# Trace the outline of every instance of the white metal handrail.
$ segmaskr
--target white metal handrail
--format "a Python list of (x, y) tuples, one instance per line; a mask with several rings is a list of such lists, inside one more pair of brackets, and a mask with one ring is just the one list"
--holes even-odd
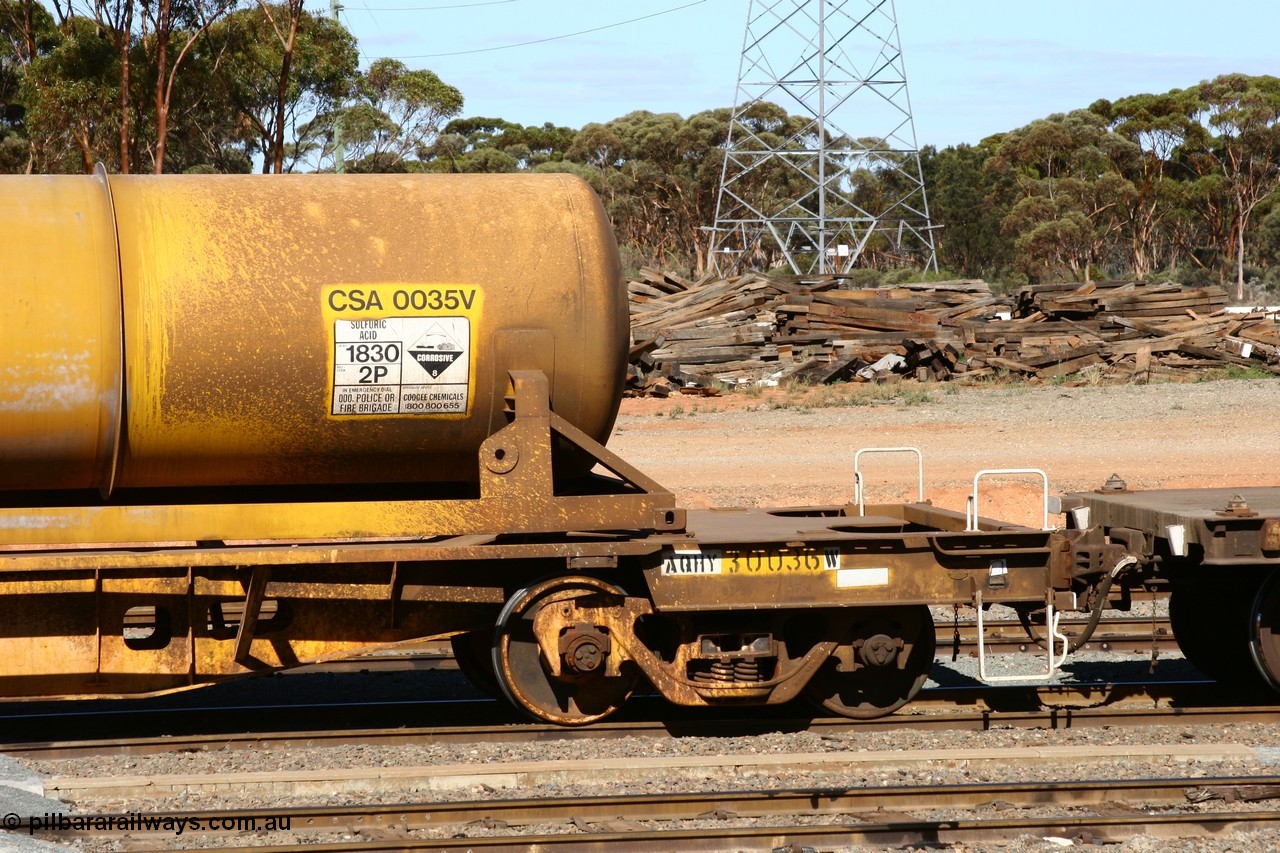
[[(978, 655), (978, 678), (984, 683), (1024, 682), (1037, 679), (1049, 680), (1055, 674), (1065, 660), (1069, 652), (1069, 638), (1059, 631), (1061, 614), (1050, 604), (1046, 605), (1047, 647), (1047, 667), (1045, 671), (1025, 674), (989, 675), (986, 670), (986, 662), (984, 638), (984, 623), (981, 590), (975, 590), (975, 605), (977, 613)], [(1056, 641), (1061, 641), (1062, 655), (1055, 654)]]
[(917, 458), (918, 478), (918, 495), (917, 502), (924, 502), (923, 457), (921, 451), (914, 447), (874, 447), (858, 449), (854, 456), (855, 502), (857, 503), (859, 516), (865, 515), (864, 508), (864, 481), (859, 466), (860, 458), (864, 454), (913, 453)]
[(978, 531), (978, 509), (980, 505), (979, 482), (983, 477), (992, 475), (1027, 474), (1038, 475), (1041, 479), (1043, 487), (1042, 502), (1043, 511), (1041, 529), (1050, 529), (1048, 522), (1049, 488), (1047, 475), (1042, 469), (1028, 468), (1012, 468), (1008, 469), (985, 469), (980, 471), (975, 475), (973, 483), (973, 493), (969, 496), (966, 508), (966, 531)]

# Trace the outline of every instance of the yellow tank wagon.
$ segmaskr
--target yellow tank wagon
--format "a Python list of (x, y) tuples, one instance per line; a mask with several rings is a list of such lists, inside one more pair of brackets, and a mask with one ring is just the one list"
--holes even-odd
[[(1114, 579), (1138, 563), (1124, 543), (1092, 525), (1064, 531), (1016, 526), (937, 508), (923, 499), (908, 504), (683, 511), (669, 492), (605, 448), (623, 387), (628, 339), (627, 306), (614, 239), (599, 201), (583, 182), (564, 175), (90, 176), (0, 176), (0, 376), (0, 697), (111, 695), (169, 690), (437, 637), (451, 637), (462, 669), (536, 718), (571, 725), (594, 722), (621, 706), (642, 674), (669, 700), (685, 705), (778, 704), (804, 693), (831, 712), (865, 718), (897, 710), (921, 688), (934, 658), (934, 629), (928, 605), (1010, 605), (1053, 628), (1062, 609), (1100, 610), (1125, 587)], [(1056, 637), (1047, 670), (1060, 663), (1064, 640)]]

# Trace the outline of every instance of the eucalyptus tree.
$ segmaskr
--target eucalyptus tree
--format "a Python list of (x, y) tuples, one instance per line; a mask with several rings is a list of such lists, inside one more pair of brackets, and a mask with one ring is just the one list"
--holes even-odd
[(62, 37), (53, 17), (47, 9), (35, 0), (0, 0), (0, 172), (31, 172), (36, 163), (37, 153), (28, 133), (27, 98), (23, 93), (25, 79), (32, 62), (55, 48)]
[(1222, 176), (1223, 188), (1233, 202), (1232, 222), (1237, 300), (1244, 298), (1246, 233), (1253, 213), (1263, 201), (1280, 187), (1280, 77), (1229, 74), (1201, 83), (1198, 89), (1200, 118), (1216, 135), (1207, 149)]
[(317, 115), (332, 111), (341, 99), (351, 94), (358, 78), (358, 58), (354, 38), (341, 24), (306, 11), (299, 0), (290, 0), (282, 4), (263, 4), (234, 11), (209, 28), (211, 50), (216, 54), (217, 80), (221, 94), (247, 125), (249, 153), (261, 156), (263, 173), (289, 171), (307, 152), (306, 148), (292, 143), (298, 129), (313, 121)]
[(633, 112), (603, 124), (588, 124), (580, 130), (565, 153), (565, 160), (579, 165), (600, 193), (622, 242), (630, 247), (639, 263), (658, 265), (687, 265), (700, 272), (708, 265), (711, 234), (705, 227), (714, 223), (716, 197), (731, 113), (726, 109), (704, 111), (686, 119), (675, 113)]
[(1006, 266), (1012, 251), (1011, 241), (1001, 231), (1001, 222), (1009, 210), (997, 201), (994, 175), (985, 168), (990, 151), (985, 145), (973, 146), (963, 144), (938, 151), (928, 145), (920, 151), (932, 221), (940, 226), (936, 232), (937, 250), (941, 265), (969, 277), (992, 277)]
[[(133, 119), (135, 108), (133, 98), (133, 69), (135, 30), (135, 20), (138, 16), (138, 0), (91, 0), (86, 11), (96, 24), (96, 33), (108, 39), (113, 47), (117, 61), (116, 70), (118, 82), (114, 88), (118, 106), (116, 121), (118, 129), (118, 161), (116, 165), (119, 172), (128, 174), (131, 170), (135, 145)], [(67, 0), (68, 18), (76, 18), (75, 0)]]
[(1119, 201), (1126, 226), (1132, 270), (1137, 280), (1145, 280), (1157, 267), (1174, 265), (1173, 244), (1166, 226), (1183, 208), (1189, 181), (1195, 177), (1180, 154), (1188, 145), (1203, 145), (1208, 133), (1196, 119), (1197, 99), (1190, 90), (1174, 90), (1161, 95), (1141, 94), (1112, 101), (1098, 100), (1089, 109), (1104, 118), (1116, 141), (1107, 147), (1107, 155), (1118, 172), (1128, 181), (1127, 191)]
[(217, 20), (234, 8), (238, 0), (140, 0), (142, 15), (149, 30), (140, 41), (148, 56), (149, 74), (154, 80), (154, 145), (152, 149), (152, 171), (158, 175), (164, 171), (166, 147), (170, 126), (170, 114), (174, 103), (175, 87), (184, 64), (197, 42)]
[(993, 139), (994, 150), (987, 167), (1006, 174), (1003, 184), (1010, 210), (1001, 223), (1004, 233), (1013, 239), (1019, 262), (1028, 276), (1039, 277), (1067, 270), (1075, 279), (1089, 281), (1093, 264), (1111, 260), (1111, 248), (1122, 231), (1121, 201), (1134, 190), (1117, 171), (1107, 153), (1122, 141), (1110, 134), (1102, 117), (1083, 109), (1066, 114), (1055, 114)]
[(30, 170), (49, 173), (90, 172), (99, 161), (114, 169), (120, 169), (120, 157), (128, 157), (130, 147), (121, 143), (122, 126), (127, 127), (119, 111), (121, 78), (119, 55), (112, 40), (103, 37), (99, 25), (91, 19), (75, 16), (62, 23), (55, 47), (32, 58), (23, 76), (20, 93), (23, 111), (23, 126), (31, 145)]
[[(54, 171), (91, 170), (98, 161), (123, 174), (145, 167), (157, 173), (164, 170), (175, 102), (197, 103), (207, 87), (197, 82), (185, 87), (182, 78), (197, 52), (197, 44), (209, 26), (230, 8), (234, 0), (54, 0), (55, 17), (33, 0), (0, 0), (0, 30), (21, 34), (8, 39), (10, 63), (16, 58), (23, 65), (23, 112), (30, 115), (31, 166)], [(113, 136), (112, 151), (102, 145), (107, 132)], [(78, 153), (73, 167), (66, 152), (73, 148)]]
[(1257, 261), (1263, 269), (1264, 281), (1272, 291), (1280, 290), (1280, 194), (1273, 194), (1266, 205), (1260, 206), (1256, 214), (1259, 218), (1258, 223), (1251, 233), (1251, 242)]
[(429, 158), (444, 123), (460, 113), (464, 103), (462, 94), (457, 88), (442, 81), (434, 72), (424, 69), (410, 69), (403, 63), (393, 59), (376, 59), (355, 81), (351, 97), (345, 105), (321, 116), (301, 132), (302, 139), (321, 138), (319, 157), (323, 161), (334, 157), (335, 122), (341, 121), (343, 140), (356, 171), (404, 171), (413, 160), (415, 169), (422, 169), (422, 161)]

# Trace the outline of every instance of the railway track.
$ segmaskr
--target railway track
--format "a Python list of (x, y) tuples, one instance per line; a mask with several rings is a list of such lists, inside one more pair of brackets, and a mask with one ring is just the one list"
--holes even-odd
[[(172, 814), (198, 830), (227, 835), (226, 827), (274, 827), (292, 838), (279, 844), (268, 834), (261, 846), (224, 848), (269, 853), (291, 850), (305, 834), (309, 849), (326, 851), (415, 849), (560, 850), (723, 850), (739, 845), (780, 847), (859, 843), (900, 844), (1003, 841), (1028, 833), (1107, 843), (1143, 833), (1183, 837), (1276, 826), (1280, 821), (1280, 776), (1200, 779), (1151, 779), (860, 788), (782, 789), (693, 794), (515, 799), (372, 806), (196, 811)], [(93, 832), (57, 832), (58, 841), (81, 837), (160, 835), (161, 829), (148, 833), (133, 815), (99, 815)], [(157, 813), (147, 817), (160, 822), (167, 816)]]
[[(874, 720), (803, 716), (778, 712), (730, 714), (660, 713), (671, 709), (659, 700), (636, 702), (635, 715), (653, 714), (639, 719), (612, 719), (581, 729), (506, 720), (459, 725), (403, 726), (264, 732), (202, 732), (92, 739), (38, 740), (0, 744), (0, 753), (17, 757), (53, 760), (99, 755), (140, 755), (179, 751), (296, 749), (355, 744), (389, 746), (413, 744), (512, 743), (542, 740), (607, 740), (623, 738), (710, 737), (749, 736), (771, 732), (981, 731), (1003, 728), (1052, 730), (1180, 724), (1228, 725), (1277, 720), (1280, 709), (1269, 697), (1227, 694), (1214, 682), (1166, 683), (953, 689), (925, 690), (913, 711)], [(489, 715), (473, 709), (495, 711), (497, 702), (461, 703), (461, 718), (483, 719)], [(193, 716), (206, 719), (227, 709), (190, 709)], [(343, 708), (359, 709), (355, 704), (325, 709), (341, 717)], [(295, 709), (315, 721), (314, 708)], [(1221, 705), (1223, 698), (1240, 700), (1240, 704)]]
[[(237, 821), (289, 816), (289, 833), (220, 838), (219, 844), (253, 843), (228, 850), (281, 851), (304, 843), (316, 850), (470, 849), (501, 850), (709, 850), (923, 843), (1001, 843), (1026, 834), (1107, 842), (1142, 833), (1183, 837), (1267, 828), (1277, 821), (1276, 809), (1252, 810), (1240, 805), (1259, 791), (1272, 798), (1280, 779), (1261, 778), (1196, 780), (1205, 790), (1188, 806), (1186, 779), (1104, 782), (755, 792), (708, 795), (566, 798), (331, 808), (181, 812), (184, 819)], [(287, 750), (355, 744), (380, 745), (683, 736), (723, 737), (782, 731), (828, 732), (906, 730), (1064, 729), (1162, 724), (1225, 726), (1278, 719), (1280, 708), (1258, 697), (1233, 707), (1221, 706), (1224, 688), (1212, 682), (939, 688), (925, 691), (908, 712), (872, 721), (760, 713), (761, 708), (735, 715), (682, 714), (660, 700), (640, 698), (623, 718), (580, 729), (501, 722), (492, 725), (240, 735), (232, 734), (13, 744), (0, 750), (34, 759), (207, 750)], [(282, 772), (269, 779), (238, 778), (239, 791), (262, 790), (257, 802), (313, 796), (319, 790), (361, 789), (386, 775), (459, 781), (442, 768), (369, 768), (367, 778), (318, 771), (311, 790), (305, 773)], [(894, 759), (923, 768), (960, 761), (1075, 762), (1077, 749), (1034, 748), (1035, 758), (912, 755)], [(153, 776), (135, 790), (107, 788), (111, 780), (98, 780), (102, 801), (167, 797)], [(88, 789), (75, 790), (75, 780), (55, 781), (50, 793), (88, 806), (98, 796)], [(447, 703), (468, 718), (498, 703)], [(1215, 797), (1235, 801), (1230, 807), (1210, 808), (1200, 802)], [(432, 714), (429, 703), (397, 703), (400, 713), (415, 707)], [(830, 769), (849, 774), (849, 759), (836, 758)], [(544, 779), (530, 773), (528, 785), (565, 784)], [(213, 780), (174, 780), (175, 785), (216, 784)], [(152, 834), (145, 845), (157, 850), (164, 836)], [(503, 773), (501, 765), (475, 768), (477, 773)], [(1230, 748), (1220, 755), (1204, 752), (1204, 761), (1231, 757)], [(581, 768), (555, 770), (571, 780)], [(75, 833), (41, 836), (66, 841)], [(743, 758), (720, 757), (735, 767)], [(392, 788), (382, 801), (397, 798)]]

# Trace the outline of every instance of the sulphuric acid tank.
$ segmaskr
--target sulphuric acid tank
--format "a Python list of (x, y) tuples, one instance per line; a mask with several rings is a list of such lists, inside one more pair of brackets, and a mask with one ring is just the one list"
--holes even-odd
[(464, 481), (475, 479), (480, 442), (507, 422), (503, 412), (509, 369), (540, 369), (548, 376), (552, 409), (601, 443), (612, 429), (625, 372), (627, 316), (616, 245), (600, 202), (585, 183), (566, 175), (107, 176), (102, 170), (91, 176), (0, 176), (0, 342), (0, 490), (135, 488)]

